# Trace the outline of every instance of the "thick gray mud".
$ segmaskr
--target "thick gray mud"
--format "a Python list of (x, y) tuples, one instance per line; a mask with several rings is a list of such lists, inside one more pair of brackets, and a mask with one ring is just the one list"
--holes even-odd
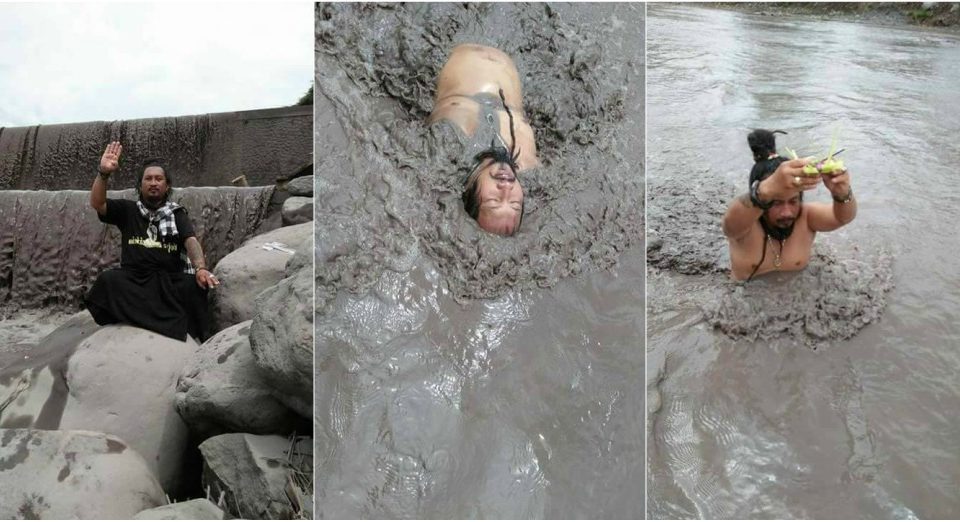
[[(333, 237), (322, 244), (338, 244), (337, 249), (321, 250), (317, 272), (324, 300), (342, 286), (353, 291), (368, 288), (384, 268), (403, 268), (421, 254), (435, 259), (456, 298), (495, 297), (516, 286), (551, 286), (566, 276), (612, 267), (622, 251), (639, 242), (642, 234), (642, 116), (637, 107), (644, 99), (637, 95), (643, 71), (640, 47), (620, 48), (613, 32), (635, 31), (639, 15), (624, 8), (586, 32), (549, 5), (441, 4), (398, 6), (323, 4), (317, 10), (318, 91), (333, 102), (339, 120), (352, 139), (348, 145), (354, 168), (324, 181), (327, 209), (337, 226), (328, 228)], [(424, 126), (432, 106), (436, 79), (449, 51), (457, 44), (470, 42), (499, 47), (513, 58), (522, 77), (526, 115), (536, 133), (538, 150), (544, 167), (521, 174), (526, 195), (524, 225), (514, 238), (502, 238), (483, 233), (463, 211), (460, 194), (478, 145), (448, 124)]]
[[(88, 191), (0, 191), (0, 310), (8, 312), (28, 309), (77, 310), (85, 294), (101, 271), (119, 264), (120, 252), (119, 231), (114, 227), (102, 224), (90, 207)], [(171, 199), (186, 207), (210, 266), (237, 247), (258, 228), (265, 217), (274, 189), (270, 187), (236, 188), (231, 187), (175, 189)], [(133, 198), (133, 189), (109, 192), (109, 198)]]
[[(643, 5), (444, 4), (374, 5), (320, 4), (317, 10), (317, 268), (316, 369), (317, 512), (323, 518), (502, 518), (583, 517), (638, 518), (643, 514), (642, 374), (643, 368)], [(477, 144), (446, 122), (426, 128), (438, 73), (448, 53), (459, 42), (498, 46), (514, 59), (523, 83), (526, 115), (535, 132), (542, 168), (520, 174), (527, 195), (522, 230), (510, 239), (487, 234), (465, 213), (459, 196)]]
[[(721, 231), (720, 223), (728, 206), (740, 192), (724, 179), (692, 184), (685, 179), (654, 179), (649, 183), (648, 216), (649, 223), (647, 257), (650, 266), (689, 275), (700, 275), (709, 281), (697, 297), (706, 322), (733, 339), (769, 340), (787, 337), (816, 348), (830, 341), (847, 339), (882, 316), (887, 296), (893, 285), (893, 257), (887, 248), (867, 239), (852, 248), (848, 241), (838, 241), (830, 234), (818, 234), (808, 268), (796, 273), (769, 274), (747, 283), (733, 281), (729, 276), (730, 265), (727, 242)], [(706, 172), (695, 174), (708, 180)]]

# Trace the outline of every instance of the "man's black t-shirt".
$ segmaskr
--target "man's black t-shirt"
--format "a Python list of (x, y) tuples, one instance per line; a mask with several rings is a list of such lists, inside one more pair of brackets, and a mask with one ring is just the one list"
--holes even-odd
[(141, 214), (136, 202), (130, 200), (106, 199), (106, 213), (98, 216), (101, 222), (114, 225), (120, 229), (122, 238), (121, 249), (121, 268), (140, 271), (183, 272), (184, 264), (181, 254), (185, 252), (184, 241), (195, 234), (185, 209), (179, 208), (174, 213), (178, 235), (173, 238), (160, 238), (155, 230), (150, 230), (149, 221)]

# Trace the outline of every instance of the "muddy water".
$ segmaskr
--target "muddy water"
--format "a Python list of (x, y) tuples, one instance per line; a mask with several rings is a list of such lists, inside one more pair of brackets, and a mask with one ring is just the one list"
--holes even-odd
[[(334, 518), (375, 517), (640, 517), (643, 512), (642, 390), (638, 377), (643, 368), (643, 6), (453, 5), (366, 6), (321, 4), (317, 11), (318, 114), (317, 153), (317, 384), (316, 388), (317, 514)], [(425, 128), (438, 72), (452, 47), (466, 41), (499, 47), (514, 58), (524, 85), (524, 101), (544, 167), (520, 175), (528, 195), (522, 230), (512, 239), (485, 234), (464, 212), (460, 200), (461, 182), (470, 166), (471, 139), (446, 124)], [(336, 126), (322, 120), (325, 112), (335, 118)]]
[[(954, 35), (907, 27), (895, 28), (796, 17), (780, 18), (681, 6), (651, 5), (648, 12), (649, 219), (650, 251), (647, 382), (648, 398), (648, 513), (649, 517), (820, 518), (954, 518), (960, 515), (960, 461), (956, 435), (960, 430), (960, 379), (956, 377), (960, 274), (955, 267), (950, 228), (959, 216), (960, 184), (956, 180), (960, 110), (956, 103), (960, 74), (960, 40)], [(811, 155), (826, 150), (835, 127), (859, 202), (859, 216), (846, 228), (818, 237), (812, 264), (801, 274), (766, 277), (745, 287), (731, 284), (718, 220), (730, 198), (745, 191), (751, 160), (745, 136), (754, 126), (788, 130), (777, 142)], [(812, 200), (830, 201), (825, 188), (807, 195)]]

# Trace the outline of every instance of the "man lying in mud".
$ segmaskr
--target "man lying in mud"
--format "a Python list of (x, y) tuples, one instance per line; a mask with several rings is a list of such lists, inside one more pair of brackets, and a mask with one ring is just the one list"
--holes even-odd
[(524, 194), (518, 175), (525, 170), (539, 165), (533, 131), (524, 116), (519, 74), (510, 57), (498, 49), (479, 45), (463, 44), (454, 48), (439, 75), (434, 109), (428, 120), (429, 125), (446, 119), (457, 126), (473, 143), (475, 165), (466, 180), (462, 197), (465, 209), (481, 228), (492, 233), (508, 236), (516, 233), (522, 222)]
[[(733, 279), (750, 281), (755, 276), (774, 271), (792, 271), (804, 269), (809, 261), (816, 232), (834, 231), (852, 221), (856, 215), (857, 205), (852, 192), (849, 173), (844, 169), (831, 174), (806, 175), (802, 168), (810, 162), (810, 158), (787, 160), (776, 153), (775, 131), (755, 130), (747, 138), (756, 162), (749, 177), (749, 192), (738, 197), (730, 205), (723, 219), (723, 230), (728, 240)], [(834, 203), (803, 202), (803, 192), (816, 188), (820, 182), (830, 191)]]
[(137, 201), (107, 198), (107, 182), (111, 174), (117, 170), (122, 149), (120, 142), (110, 142), (100, 160), (99, 173), (91, 189), (90, 204), (96, 211), (101, 222), (117, 226), (121, 233), (121, 267), (101, 273), (86, 298), (86, 306), (97, 323), (101, 325), (123, 323), (147, 329), (178, 340), (185, 340), (188, 334), (198, 341), (205, 340), (207, 327), (206, 291), (220, 283), (207, 267), (201, 246), (194, 233), (192, 224), (184, 207), (167, 200), (173, 181), (169, 172), (158, 161), (148, 161), (144, 166), (137, 189), (139, 197)]

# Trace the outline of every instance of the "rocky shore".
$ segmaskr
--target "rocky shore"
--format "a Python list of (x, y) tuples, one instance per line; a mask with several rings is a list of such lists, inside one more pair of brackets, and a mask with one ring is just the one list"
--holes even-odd
[[(0, 344), (0, 484), (0, 518), (119, 518), (148, 519), (313, 518), (312, 436), (313, 280), (313, 176), (303, 176), (277, 186), (284, 198), (270, 197), (269, 209), (248, 228), (234, 226), (243, 236), (201, 236), (212, 251), (232, 243), (233, 250), (218, 256), (214, 270), (224, 283), (209, 296), (216, 334), (200, 346), (193, 339), (181, 342), (123, 324), (99, 327), (85, 310), (71, 316), (39, 308), (18, 310), (0, 324), (5, 335)], [(187, 204), (199, 230), (215, 230), (225, 216), (210, 212), (197, 212)], [(68, 288), (58, 294), (63, 301), (82, 291)], [(97, 231), (101, 240), (110, 235), (106, 226)], [(38, 327), (30, 318), (48, 322)], [(237, 190), (210, 188), (203, 191)]]

